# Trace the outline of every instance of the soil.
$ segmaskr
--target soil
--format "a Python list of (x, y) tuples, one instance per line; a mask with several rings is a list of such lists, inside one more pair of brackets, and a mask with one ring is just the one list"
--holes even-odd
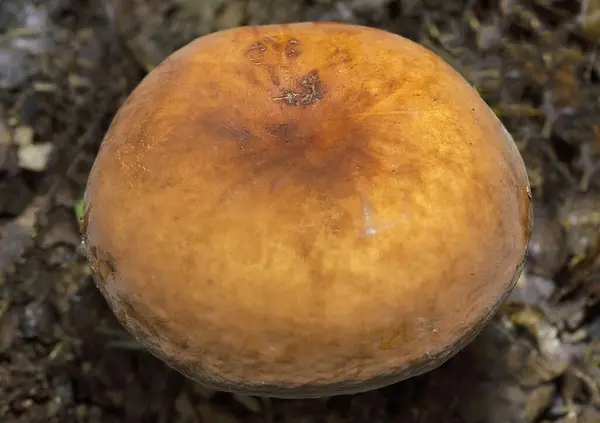
[[(600, 0), (300, 0), (1, 0), (0, 5), (0, 422), (156, 423), (376, 423), (380, 422), (459, 423), (600, 422)], [(143, 76), (176, 48), (199, 36), (235, 25), (332, 19), (384, 28), (422, 43), (451, 63), (474, 85), (512, 133), (527, 164), (535, 201), (535, 223), (526, 269), (509, 301), (488, 328), (471, 344), (441, 368), (414, 379), (368, 393), (314, 400), (267, 400), (209, 391), (176, 373), (140, 348), (118, 324), (92, 281), (89, 267), (80, 250), (79, 224), (76, 214), (88, 174), (104, 132), (118, 107)]]

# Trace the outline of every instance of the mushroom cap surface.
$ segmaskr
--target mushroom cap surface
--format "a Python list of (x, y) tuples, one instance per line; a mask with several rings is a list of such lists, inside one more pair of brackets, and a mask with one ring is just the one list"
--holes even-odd
[(475, 90), (443, 60), (425, 48), (397, 35), (367, 27), (330, 23), (299, 23), (237, 28), (200, 37), (171, 55), (142, 81), (119, 109), (102, 143), (88, 181), (82, 230), (87, 254), (95, 273), (97, 284), (121, 323), (150, 351), (186, 375), (210, 387), (221, 390), (279, 397), (308, 397), (359, 392), (383, 386), (434, 369), (456, 353), (482, 329), (514, 286), (522, 267), (531, 228), (531, 200), (526, 168), (511, 136)]

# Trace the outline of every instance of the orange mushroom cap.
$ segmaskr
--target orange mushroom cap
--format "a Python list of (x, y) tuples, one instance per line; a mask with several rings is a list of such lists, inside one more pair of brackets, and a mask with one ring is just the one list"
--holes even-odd
[(517, 281), (524, 259), (531, 228), (531, 201), (526, 169), (511, 136), (479, 95), (456, 71), (429, 50), (397, 35), (367, 27), (329, 23), (300, 23), (237, 28), (201, 37), (171, 55), (141, 82), (118, 112), (105, 137), (91, 173), (85, 195), (84, 241), (99, 287), (123, 325), (154, 354), (191, 378), (218, 390), (282, 397), (308, 397), (357, 392), (377, 388), (433, 369), (452, 356), (482, 329)]

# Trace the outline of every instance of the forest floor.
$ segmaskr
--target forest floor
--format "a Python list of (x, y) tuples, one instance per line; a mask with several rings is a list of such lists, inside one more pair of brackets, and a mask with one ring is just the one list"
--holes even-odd
[[(600, 423), (600, 81), (600, 0), (213, 0), (1, 0), (0, 5), (0, 422), (13, 423), (135, 423), (386, 423), (528, 423), (535, 422)], [(513, 294), (491, 325), (471, 344), (441, 368), (422, 376), (382, 389), (358, 395), (315, 400), (262, 400), (208, 391), (177, 374), (138, 347), (116, 321), (95, 286), (82, 251), (75, 211), (102, 136), (120, 103), (145, 74), (169, 54), (195, 37), (232, 26), (330, 19), (384, 28), (422, 43), (451, 63), (475, 86), (512, 133), (527, 164), (535, 201), (535, 222), (526, 269)]]

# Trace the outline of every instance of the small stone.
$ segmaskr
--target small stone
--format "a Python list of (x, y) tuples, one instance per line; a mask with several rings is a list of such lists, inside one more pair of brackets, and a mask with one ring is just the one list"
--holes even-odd
[(50, 155), (54, 149), (53, 143), (41, 143), (39, 144), (34, 144), (22, 147), (18, 152), (18, 162), (20, 167), (24, 169), (36, 172), (40, 172), (45, 170), (48, 164)]
[(545, 278), (529, 273), (529, 269), (527, 268), (522, 273), (514, 289), (511, 293), (509, 297), (511, 301), (531, 305), (535, 305), (540, 304), (549, 299), (555, 290), (555, 286), (553, 282)]
[(37, 338), (43, 341), (52, 338), (52, 328), (55, 318), (54, 313), (49, 304), (35, 301), (26, 305), (24, 309), (21, 324), (22, 333), (24, 338), (29, 339)]
[[(30, 205), (15, 219), (9, 222), (4, 228), (0, 241), (0, 269), (7, 269), (15, 263), (20, 257), (22, 252), (30, 242), (34, 234), (34, 225), (36, 220), (36, 216), (40, 206), (39, 197), (36, 202), (35, 198)], [(2, 192), (0, 184), (0, 200)]]
[(570, 193), (566, 195), (559, 210), (558, 218), (566, 233), (566, 244), (570, 255), (576, 257), (582, 258), (593, 252), (600, 235), (600, 214), (599, 210), (600, 202), (600, 192), (596, 190), (590, 190), (585, 193), (577, 192)]
[(482, 51), (489, 50), (497, 47), (501, 45), (502, 39), (500, 29), (498, 24), (488, 24), (481, 27), (477, 34), (477, 44)]
[(31, 127), (27, 126), (19, 126), (15, 128), (13, 135), (13, 143), (21, 147), (24, 147), (32, 144), (34, 136), (34, 131)]
[(563, 229), (556, 218), (545, 208), (537, 204), (534, 208), (534, 219), (527, 257), (529, 270), (535, 275), (545, 278), (551, 279), (564, 264), (567, 257), (567, 252), (564, 247), (565, 243), (565, 237)]
[(29, 61), (25, 52), (12, 48), (0, 48), (0, 89), (10, 90), (21, 86), (30, 76), (35, 71), (29, 62)]

